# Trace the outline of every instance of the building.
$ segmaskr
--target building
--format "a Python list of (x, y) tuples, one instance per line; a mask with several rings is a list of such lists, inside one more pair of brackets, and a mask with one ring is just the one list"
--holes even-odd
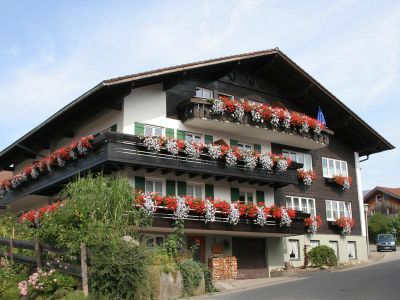
[[(218, 222), (206, 223), (198, 218), (189, 218), (184, 222), (188, 243), (200, 242), (199, 259), (205, 262), (215, 254), (237, 257), (239, 278), (268, 276), (269, 272), (289, 264), (300, 267), (304, 262), (304, 251), (321, 244), (332, 246), (341, 262), (350, 259), (367, 260), (366, 235), (360, 169), (360, 157), (392, 149), (392, 145), (326, 89), (278, 49), (262, 51), (225, 57), (136, 74), (103, 81), (32, 130), (0, 153), (0, 166), (17, 174), (28, 164), (37, 161), (75, 139), (92, 134), (96, 136), (93, 151), (88, 155), (34, 179), (29, 172), (29, 181), (4, 194), (2, 202), (15, 211), (43, 205), (78, 173), (101, 170), (108, 175), (125, 174), (133, 185), (141, 190), (168, 195), (191, 195), (199, 198), (210, 197), (248, 203), (263, 202), (268, 206), (275, 204), (284, 205), (299, 212), (290, 227), (279, 226), (279, 222), (269, 220), (265, 226), (260, 226), (251, 221), (242, 221), (233, 226), (221, 218)], [(228, 145), (257, 152), (283, 154), (294, 162), (285, 172), (265, 171), (258, 166), (254, 169), (242, 166), (228, 167), (219, 160), (214, 161), (202, 156), (197, 159), (188, 159), (184, 154), (173, 155), (163, 150), (158, 153), (148, 150), (138, 135), (157, 135), (208, 144)], [(315, 117), (319, 108), (324, 112), (328, 127), (318, 131), (295, 127), (304, 123), (285, 127), (260, 122), (248, 112), (239, 120), (228, 114), (217, 114), (209, 99), (230, 100), (234, 98), (244, 99), (246, 104), (257, 106), (266, 103), (289, 112), (295, 111)], [(171, 214), (156, 214), (152, 227), (145, 231), (149, 243), (163, 243), (166, 235), (172, 231)], [(303, 220), (310, 216), (321, 216), (323, 223), (316, 234), (308, 235)], [(353, 218), (354, 224), (350, 235), (342, 236), (334, 221), (339, 217)], [(301, 167), (305, 170), (315, 170), (316, 177), (311, 186), (306, 186), (298, 178), (296, 169)], [(347, 191), (333, 182), (335, 175), (350, 176), (354, 180)]]
[(400, 188), (396, 188), (380, 187), (378, 186), (368, 192), (364, 197), (364, 203), (368, 205), (368, 215), (371, 216), (377, 213), (388, 215), (395, 215), (399, 213), (400, 209)]

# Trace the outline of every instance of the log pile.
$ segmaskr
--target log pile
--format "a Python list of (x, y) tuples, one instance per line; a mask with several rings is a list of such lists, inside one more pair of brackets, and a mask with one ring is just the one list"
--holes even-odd
[(208, 262), (209, 268), (211, 269), (213, 278), (215, 280), (223, 280), (236, 279), (237, 277), (237, 260), (235, 256), (228, 256), (226, 257), (218, 257), (210, 258)]

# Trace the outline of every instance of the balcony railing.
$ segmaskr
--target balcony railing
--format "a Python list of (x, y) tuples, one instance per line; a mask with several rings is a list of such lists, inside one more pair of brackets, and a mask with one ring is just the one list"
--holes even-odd
[(278, 187), (290, 184), (298, 184), (297, 171), (302, 165), (293, 162), (285, 172), (269, 171), (257, 167), (254, 171), (244, 167), (243, 162), (239, 162), (237, 167), (227, 167), (223, 161), (211, 160), (206, 153), (196, 159), (187, 157), (182, 153), (175, 155), (169, 154), (165, 149), (157, 153), (149, 152), (138, 136), (109, 132), (96, 137), (93, 143), (93, 150), (86, 157), (82, 157), (75, 161), (68, 162), (64, 168), (55, 168), (53, 172), (44, 174), (35, 179), (31, 179), (23, 185), (5, 195), (0, 204), (6, 204), (24, 196), (33, 194), (38, 195), (52, 195), (59, 191), (65, 183), (71, 180), (79, 174), (84, 174), (90, 171), (94, 172), (101, 171), (117, 170), (127, 167), (131, 167), (135, 170), (143, 169), (149, 172), (160, 170), (164, 176), (171, 173), (177, 176), (188, 174), (190, 178), (214, 179), (218, 181), (225, 179), (229, 182), (235, 181), (252, 184), (267, 185)]
[(178, 108), (178, 117), (187, 125), (227, 132), (260, 139), (265, 139), (275, 143), (307, 149), (317, 149), (329, 145), (329, 138), (333, 135), (333, 131), (323, 128), (320, 134), (316, 134), (311, 130), (308, 132), (301, 132), (296, 128), (284, 128), (280, 126), (274, 128), (267, 122), (262, 123), (254, 121), (249, 113), (245, 114), (243, 118), (239, 121), (230, 114), (215, 115), (212, 111), (212, 105), (208, 100), (194, 97), (182, 103)]

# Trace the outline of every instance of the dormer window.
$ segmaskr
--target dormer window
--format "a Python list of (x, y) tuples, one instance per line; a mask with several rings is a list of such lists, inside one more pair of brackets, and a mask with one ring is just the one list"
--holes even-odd
[(205, 88), (199, 87), (197, 87), (196, 90), (196, 97), (208, 99), (213, 99), (213, 90)]

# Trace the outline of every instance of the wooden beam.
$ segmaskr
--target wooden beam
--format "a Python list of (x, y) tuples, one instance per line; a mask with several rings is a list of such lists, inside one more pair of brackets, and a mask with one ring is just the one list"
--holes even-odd
[(249, 181), (245, 179), (241, 179), (237, 181), (239, 182), (237, 183), (241, 184), (246, 182)]
[(154, 168), (147, 168), (147, 173), (152, 173), (156, 171), (156, 169)]
[(41, 158), (46, 157), (40, 153), (29, 148), (25, 146), (20, 144), (16, 144), (16, 146), (24, 150), (24, 156), (26, 156), (28, 158), (36, 158), (36, 156), (43, 157)]
[(249, 183), (251, 185), (253, 185), (257, 183), (259, 181), (254, 180), (250, 180)]
[(211, 177), (213, 175), (206, 174), (204, 174), (200, 177), (203, 179), (207, 179)]
[(233, 181), (237, 179), (233, 177), (229, 177), (227, 180), (228, 182), (232, 182)]
[(225, 178), (224, 176), (215, 176), (215, 181), (219, 181)]
[(164, 168), (161, 172), (162, 175), (165, 175), (171, 173), (171, 170), (166, 170)]
[(189, 178), (194, 178), (200, 175), (201, 174), (195, 173), (190, 173), (189, 176)]
[(177, 171), (176, 170), (175, 175), (178, 177), (184, 174), (185, 173), (181, 171)]
[(266, 182), (261, 182), (260, 181), (259, 186), (265, 186), (269, 184)]
[(139, 166), (133, 166), (132, 169), (133, 171), (137, 171), (141, 169), (143, 167)]
[(329, 125), (329, 128), (334, 130), (337, 129), (342, 128), (348, 126), (353, 119), (353, 117), (352, 116), (348, 116), (348, 117), (332, 121)]

